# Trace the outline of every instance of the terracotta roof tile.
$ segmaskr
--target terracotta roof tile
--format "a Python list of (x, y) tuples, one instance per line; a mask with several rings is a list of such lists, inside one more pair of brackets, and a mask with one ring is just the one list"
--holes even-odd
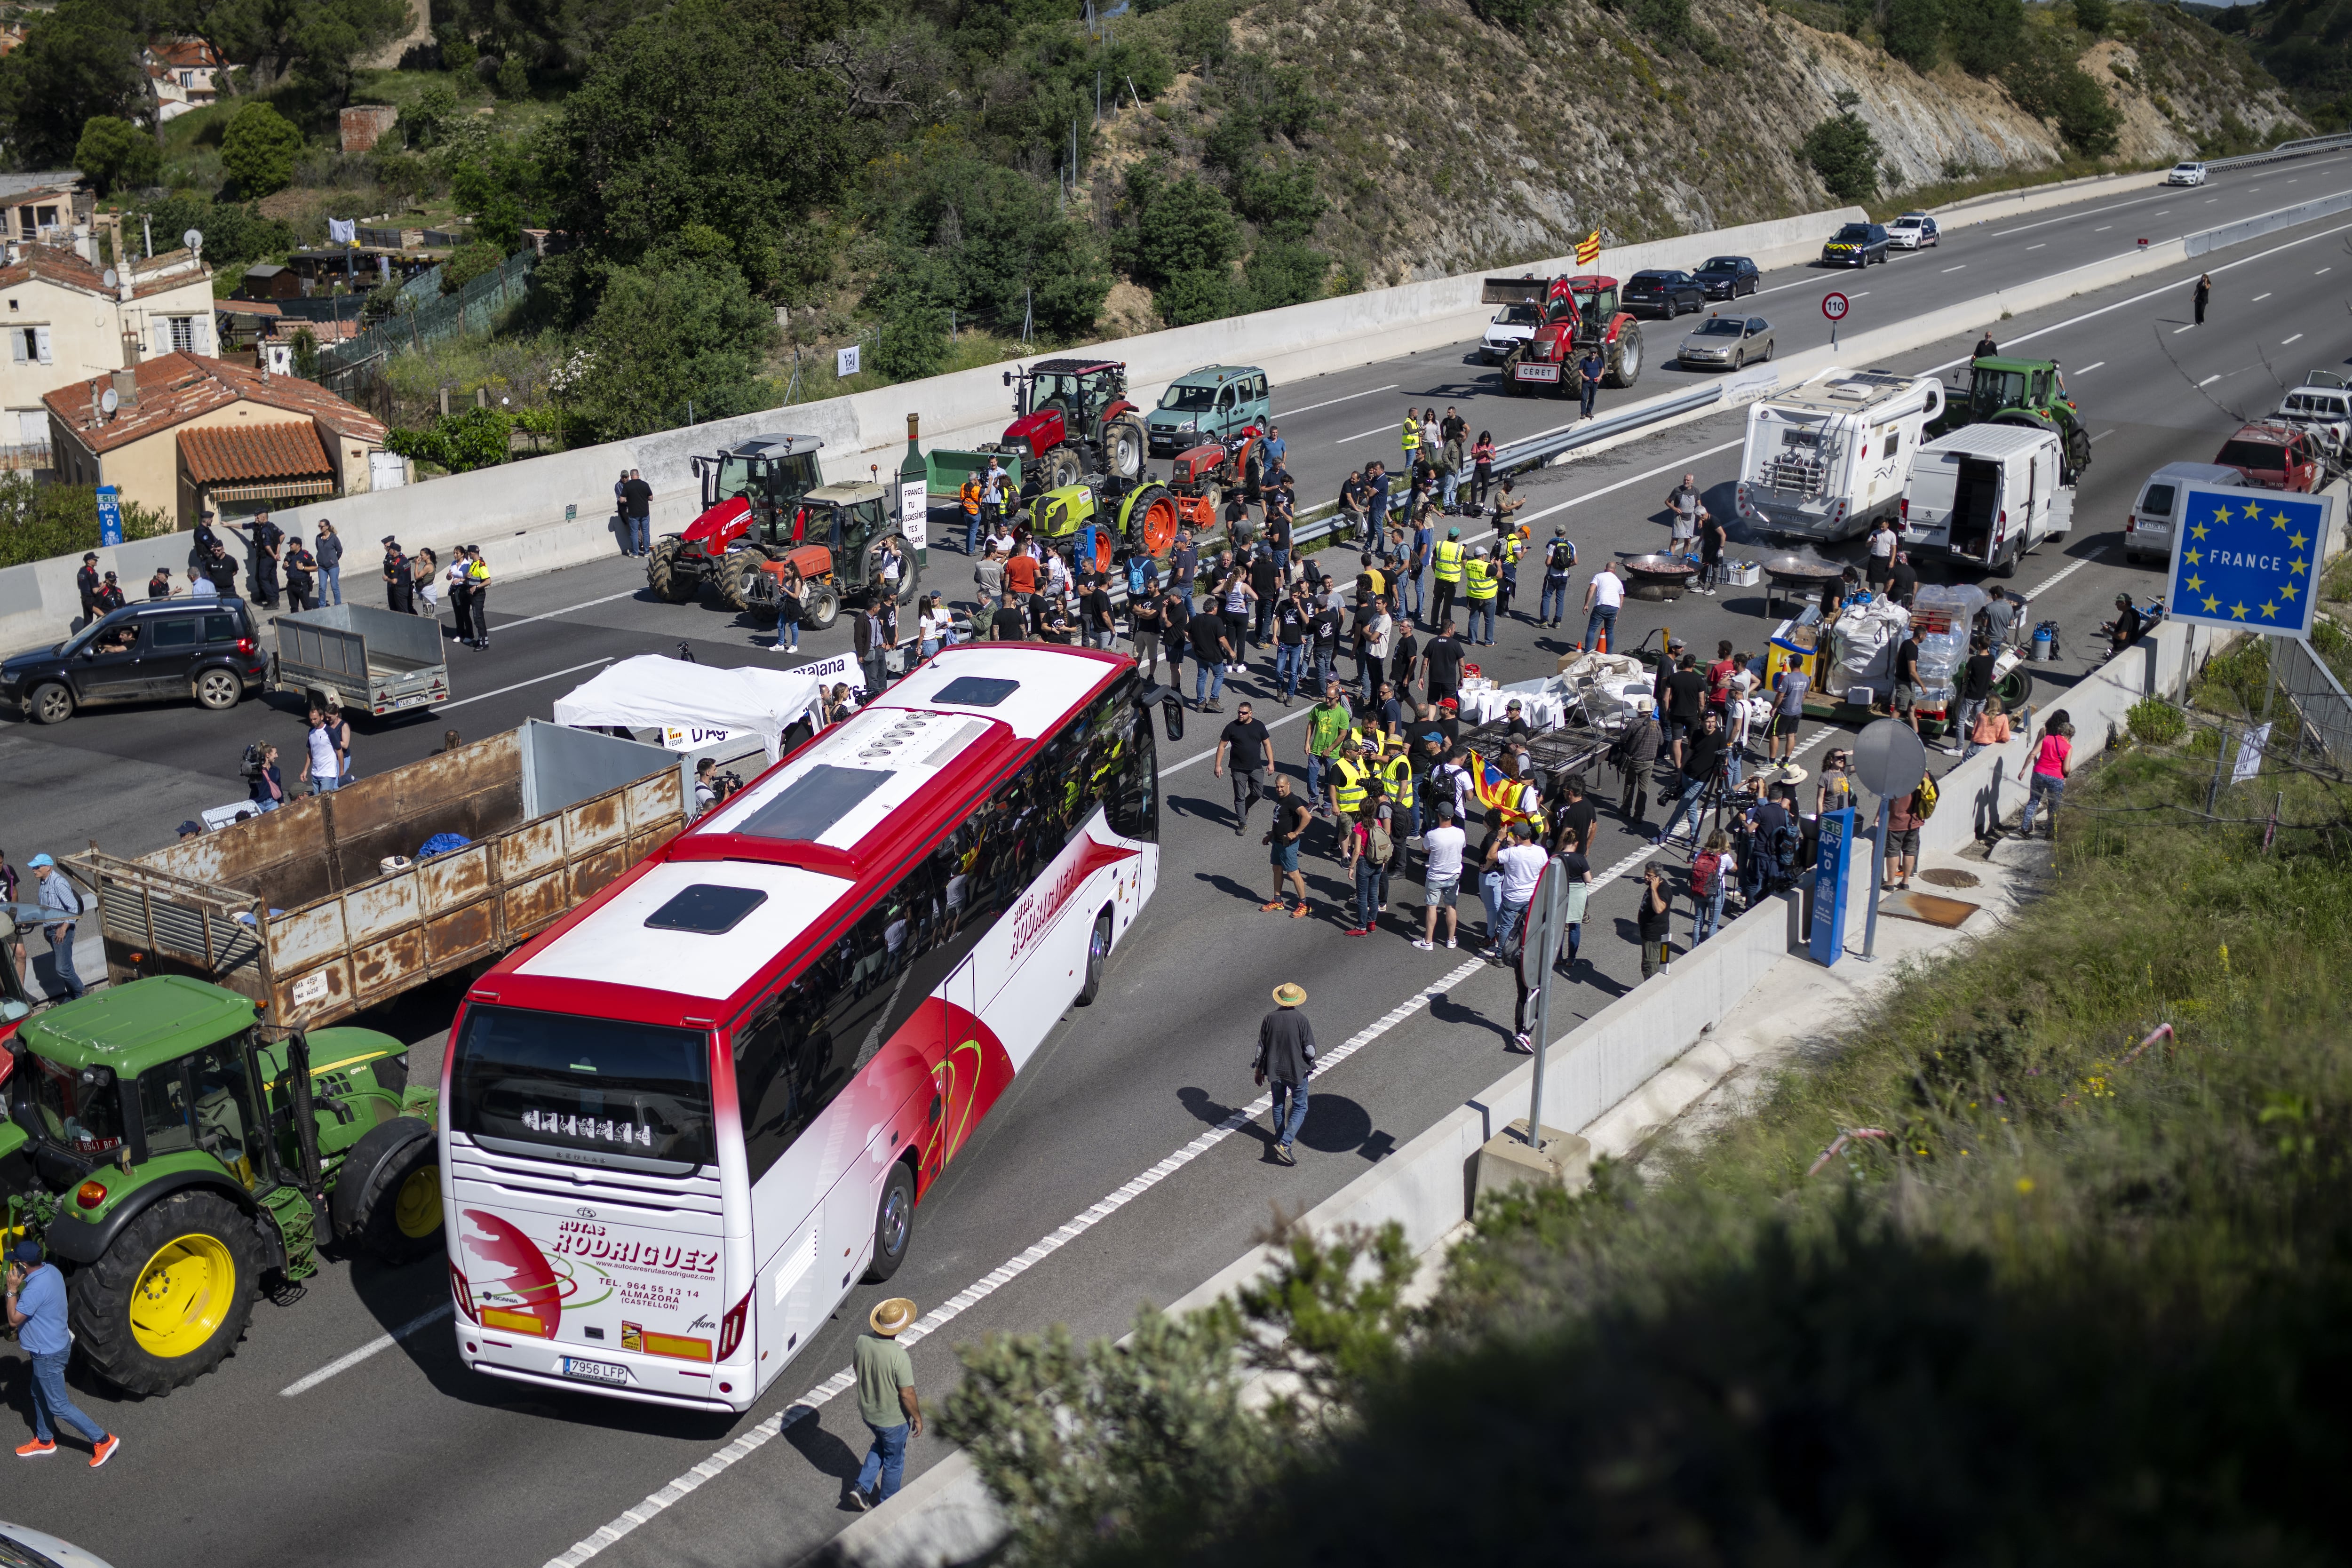
[(93, 398), (110, 384), (106, 377), (77, 382), (45, 395), (44, 405), (84, 447), (100, 454), (182, 424), (199, 414), (246, 401), (310, 417), (344, 438), (372, 448), (382, 446), (386, 427), (361, 409), (310, 382), (289, 376), (264, 377), (256, 370), (215, 359), (174, 353), (143, 361), (134, 372), (139, 395), (138, 406), (121, 410), (111, 419), (93, 414)]
[(253, 426), (203, 426), (180, 430), (177, 437), (179, 452), (192, 479), (199, 485), (332, 474), (332, 468), (314, 425), (307, 420)]
[[(37, 244), (25, 247), (19, 261), (0, 268), (0, 289), (38, 280), (75, 289), (109, 301), (118, 299), (117, 291), (105, 286), (102, 269), (64, 247)], [(132, 267), (132, 298), (140, 298), (209, 280), (208, 269), (185, 265), (161, 270), (151, 261), (143, 268), (135, 262)]]

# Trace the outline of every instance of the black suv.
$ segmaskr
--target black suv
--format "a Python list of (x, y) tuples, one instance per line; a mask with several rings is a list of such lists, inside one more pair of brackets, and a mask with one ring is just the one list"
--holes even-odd
[(1843, 226), (1823, 247), (1822, 260), (1826, 266), (1865, 267), (1874, 262), (1884, 264), (1891, 259), (1890, 239), (1885, 227), (1876, 224), (1853, 223)]
[(1708, 300), (1731, 300), (1758, 292), (1760, 288), (1760, 272), (1756, 263), (1748, 257), (1725, 256), (1709, 258), (1693, 273), (1693, 279), (1701, 285)]
[(40, 723), (59, 723), (81, 707), (188, 698), (218, 711), (235, 707), (247, 691), (260, 689), (269, 665), (246, 603), (234, 598), (153, 600), (120, 608), (47, 651), (17, 655), (0, 663), (0, 702), (7, 702)]
[(1703, 310), (1706, 295), (1704, 287), (1688, 274), (1680, 271), (1654, 269), (1636, 272), (1624, 287), (1621, 300), (1626, 311), (1654, 311), (1670, 320), (1687, 310)]

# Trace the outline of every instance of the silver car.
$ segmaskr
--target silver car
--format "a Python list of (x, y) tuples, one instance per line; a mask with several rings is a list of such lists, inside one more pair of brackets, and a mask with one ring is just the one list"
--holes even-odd
[(1677, 352), (1677, 362), (1687, 368), (1736, 370), (1751, 362), (1770, 360), (1774, 351), (1774, 331), (1765, 319), (1711, 314), (1706, 321), (1683, 340)]
[(1493, 318), (1481, 343), (1479, 355), (1486, 363), (1501, 363), (1517, 348), (1528, 341), (1542, 320), (1542, 308), (1532, 303), (1508, 304)]

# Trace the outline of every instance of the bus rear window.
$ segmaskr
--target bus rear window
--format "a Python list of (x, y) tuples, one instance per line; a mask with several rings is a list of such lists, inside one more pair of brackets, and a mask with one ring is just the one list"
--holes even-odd
[(708, 1036), (699, 1031), (478, 1005), (470, 1010), (451, 1066), (451, 1127), (492, 1147), (587, 1163), (677, 1174), (714, 1161)]

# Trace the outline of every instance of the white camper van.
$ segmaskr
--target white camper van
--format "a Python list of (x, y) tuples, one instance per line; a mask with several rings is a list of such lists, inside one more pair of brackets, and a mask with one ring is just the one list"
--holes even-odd
[(1912, 456), (1925, 425), (1941, 414), (1944, 384), (1935, 377), (1910, 377), (1882, 371), (1832, 371), (1790, 394), (1751, 405), (1736, 503), (1743, 521), (1769, 541), (1790, 538), (1832, 542), (1865, 532), (1878, 517), (1896, 514)]
[(1907, 548), (1990, 568), (2005, 577), (2014, 574), (2019, 559), (2045, 541), (2063, 540), (2071, 528), (2075, 490), (2061, 482), (2063, 454), (2059, 435), (2037, 426), (1982, 424), (1965, 426), (1921, 447), (1914, 458), (1902, 505), (1902, 535)]

